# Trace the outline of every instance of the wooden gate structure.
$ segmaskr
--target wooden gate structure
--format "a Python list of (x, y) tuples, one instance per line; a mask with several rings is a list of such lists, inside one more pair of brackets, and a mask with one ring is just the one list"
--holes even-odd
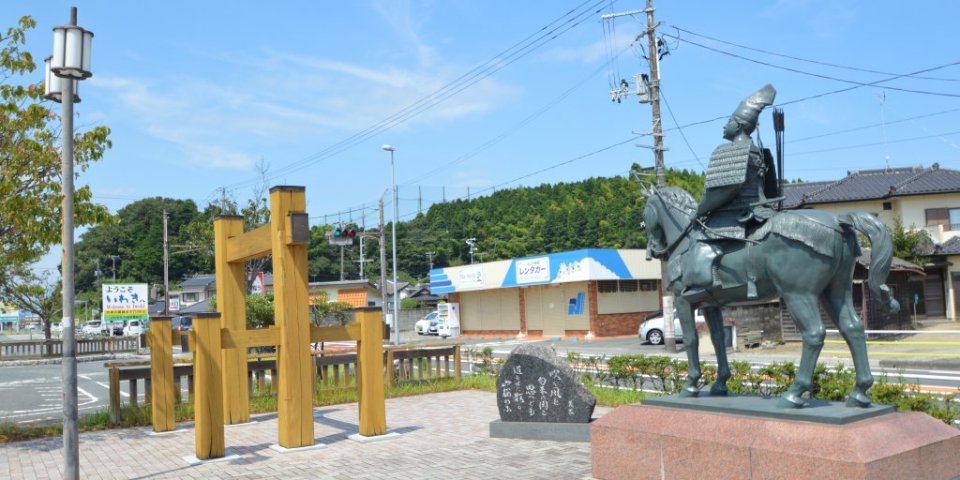
[[(246, 423), (250, 420), (247, 365), (247, 348), (276, 345), (278, 378), (276, 384), (278, 415), (278, 444), (285, 448), (309, 447), (314, 444), (313, 400), (315, 393), (315, 368), (310, 350), (310, 343), (351, 340), (357, 340), (358, 362), (359, 434), (365, 437), (386, 434), (383, 345), (384, 326), (379, 309), (356, 312), (357, 322), (341, 327), (319, 327), (310, 325), (307, 267), (307, 249), (310, 239), (304, 187), (277, 186), (270, 189), (271, 223), (244, 233), (243, 217), (222, 215), (214, 221), (217, 298), (217, 313), (198, 316), (193, 325), (194, 333), (195, 416), (196, 456), (201, 460), (223, 457), (225, 453), (224, 424)], [(272, 254), (274, 286), (275, 327), (247, 330), (245, 310), (245, 261)], [(155, 362), (163, 368), (155, 378), (166, 378), (166, 364)], [(170, 424), (154, 420), (154, 429), (165, 428)]]

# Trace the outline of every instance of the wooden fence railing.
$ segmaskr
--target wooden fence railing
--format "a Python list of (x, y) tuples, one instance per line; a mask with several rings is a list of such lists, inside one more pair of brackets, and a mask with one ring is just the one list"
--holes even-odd
[[(47, 340), (0, 342), (0, 360), (11, 360), (45, 358), (62, 357), (62, 341), (58, 339)], [(125, 352), (132, 352), (137, 350), (137, 339), (133, 337), (105, 337), (99, 338), (76, 339), (76, 355), (88, 355)]]
[[(387, 385), (425, 381), (451, 377), (460, 378), (460, 344), (441, 344), (418, 348), (406, 346), (384, 347), (385, 365), (384, 380)], [(111, 422), (119, 422), (122, 403), (134, 405), (149, 403), (151, 396), (150, 362), (107, 362), (104, 366), (108, 369)], [(357, 387), (357, 356), (355, 352), (339, 351), (315, 355), (316, 380), (320, 390), (352, 389)], [(273, 379), (278, 379), (276, 361), (272, 358), (251, 357), (248, 363), (248, 387), (251, 395), (256, 391), (265, 391), (273, 386)], [(193, 364), (174, 364), (174, 388), (176, 403), (181, 402), (184, 382), (187, 388), (188, 398), (192, 403), (194, 395)], [(121, 382), (127, 382), (127, 401), (123, 403)]]

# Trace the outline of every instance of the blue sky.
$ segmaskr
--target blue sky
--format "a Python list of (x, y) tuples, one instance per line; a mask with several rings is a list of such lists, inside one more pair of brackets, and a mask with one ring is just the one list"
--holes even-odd
[[(642, 8), (642, 1), (421, 1), (289, 2), (187, 1), (143, 2), (6, 0), (0, 6), (4, 28), (27, 14), (40, 23), (29, 35), (28, 49), (40, 59), (52, 50), (52, 27), (67, 21), (71, 4), (79, 7), (79, 24), (94, 32), (93, 77), (82, 84), (77, 126), (108, 125), (114, 147), (79, 178), (112, 212), (137, 199), (158, 196), (193, 199), (201, 207), (225, 194), (242, 201), (250, 196), (260, 160), (269, 166), (269, 184), (305, 185), (312, 223), (362, 220), (358, 208), (372, 207), (391, 184), (390, 158), (380, 145), (394, 145), (401, 220), (440, 200), (490, 193), (493, 189), (625, 174), (632, 162), (653, 165), (649, 138), (630, 139), (650, 130), (651, 108), (629, 97), (619, 104), (610, 101), (611, 84), (648, 69), (641, 47), (629, 45), (646, 24), (642, 17), (626, 17), (603, 23), (599, 15)], [(944, 168), (960, 168), (960, 69), (955, 18), (960, 17), (960, 2), (924, 2), (921, 9), (898, 1), (785, 0), (740, 2), (657, 2), (656, 16), (670, 52), (661, 62), (667, 166), (703, 170), (713, 148), (720, 142), (722, 125), (741, 99), (766, 83), (773, 83), (786, 113), (786, 176), (810, 181), (842, 178), (848, 170), (939, 164)], [(760, 137), (771, 147), (774, 140), (768, 111), (763, 113)], [(921, 76), (905, 76), (871, 86), (857, 86), (927, 69)], [(366, 225), (374, 225), (377, 214), (367, 209)], [(821, 63), (762, 53), (758, 49)], [(849, 91), (806, 99), (853, 86)], [(48, 256), (43, 263), (57, 264), (58, 256)]]

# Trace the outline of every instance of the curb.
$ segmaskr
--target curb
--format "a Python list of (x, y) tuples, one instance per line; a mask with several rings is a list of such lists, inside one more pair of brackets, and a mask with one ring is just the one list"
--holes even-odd
[(904, 369), (920, 369), (943, 370), (953, 370), (960, 371), (960, 359), (939, 359), (927, 360), (905, 359), (880, 360), (880, 366), (885, 368)]
[[(12, 360), (6, 360), (0, 361), (0, 368), (5, 367), (30, 366), (41, 365), (51, 365), (62, 364), (62, 357), (54, 357), (56, 358), (34, 359)], [(77, 356), (77, 363), (95, 362), (99, 361), (131, 359), (140, 358), (137, 354), (122, 353), (120, 354), (107, 354), (101, 355)]]

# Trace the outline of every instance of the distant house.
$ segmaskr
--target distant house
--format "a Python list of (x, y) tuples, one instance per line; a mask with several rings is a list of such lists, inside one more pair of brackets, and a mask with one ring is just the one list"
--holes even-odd
[(325, 297), (327, 302), (344, 302), (356, 307), (382, 306), (383, 300), (377, 287), (372, 283), (366, 280), (345, 280), (343, 281), (319, 282), (309, 282), (308, 289), (312, 303), (318, 298)]
[(784, 209), (812, 208), (834, 212), (863, 211), (874, 214), (889, 227), (893, 227), (896, 217), (906, 229), (926, 229), (933, 243), (923, 252), (928, 260), (922, 267), (925, 275), (912, 275), (896, 294), (906, 310), (914, 304), (914, 298), (918, 299), (917, 314), (932, 318), (956, 319), (960, 301), (960, 171), (940, 168), (936, 163), (927, 169), (922, 167), (851, 171), (842, 179), (835, 181), (814, 182), (785, 185)]
[(409, 294), (404, 298), (410, 298), (417, 301), (418, 307), (423, 308), (435, 308), (438, 303), (446, 298), (445, 296), (433, 294), (431, 293), (429, 284), (409, 288)]

